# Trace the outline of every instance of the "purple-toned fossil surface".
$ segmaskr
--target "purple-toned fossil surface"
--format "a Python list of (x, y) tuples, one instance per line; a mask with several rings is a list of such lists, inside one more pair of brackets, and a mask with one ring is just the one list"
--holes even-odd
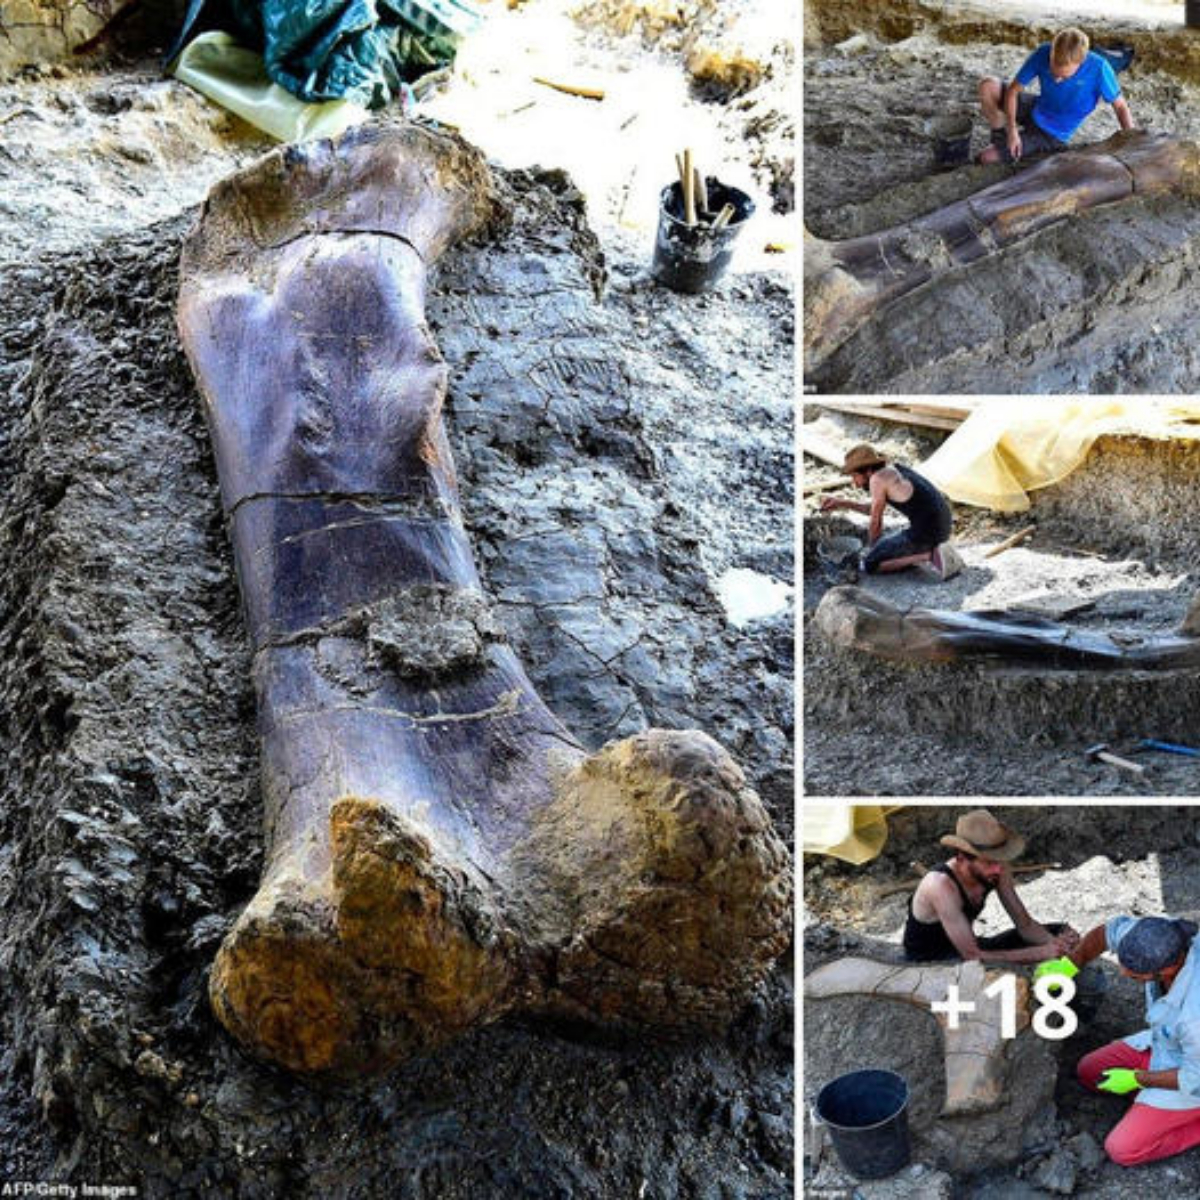
[(559, 1014), (617, 1026), (713, 1027), (733, 1015), (789, 939), (790, 861), (761, 804), (728, 754), (703, 733), (651, 730), (588, 754), (538, 698), (482, 592), (461, 518), (455, 476), (441, 417), (446, 371), (423, 316), (426, 268), (453, 240), (488, 229), (498, 212), (484, 160), (462, 141), (413, 126), (356, 130), (339, 141), (282, 149), (215, 188), (185, 249), (177, 320), (208, 418), (252, 644), (259, 713), (268, 858), (259, 890), (218, 952), (209, 993), (220, 1020), (250, 1049), (298, 1071), (369, 1072), (512, 1011)]
[(955, 611), (920, 608), (900, 609), (858, 587), (838, 586), (824, 594), (815, 616), (816, 627), (833, 644), (903, 662), (947, 662), (980, 659), (1040, 664), (1051, 668), (1088, 668), (1166, 670), (1181, 668), (1200, 669), (1200, 599), (1194, 600), (1177, 634), (1138, 634), (1132, 631), (1106, 632), (1074, 628), (1031, 613), (1016, 611)]
[(809, 237), (805, 241), (805, 347), (810, 366), (816, 366), (856, 331), (868, 317), (921, 286), (1005, 248), (1039, 230), (1089, 208), (1165, 192), (1193, 193), (1200, 184), (1200, 146), (1144, 130), (1123, 131), (1096, 145), (1054, 155), (968, 197), (900, 226), (844, 241), (831, 242)]

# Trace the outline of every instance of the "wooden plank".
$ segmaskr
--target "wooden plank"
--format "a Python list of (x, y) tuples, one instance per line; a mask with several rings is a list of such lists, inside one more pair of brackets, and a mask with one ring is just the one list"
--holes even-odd
[(965, 420), (973, 413), (975, 406), (973, 402), (969, 404), (960, 401), (952, 402), (947, 402), (931, 400), (916, 402), (910, 401), (898, 406), (908, 411), (915, 413), (921, 413), (955, 419), (961, 422)]
[(961, 423), (960, 419), (923, 413), (917, 413), (898, 407), (891, 407), (884, 405), (865, 405), (842, 402), (833, 402), (821, 401), (818, 406), (827, 410), (905, 425), (953, 432)]
[(852, 484), (849, 478), (813, 484), (804, 487), (802, 494), (806, 497), (822, 493), (849, 488)]
[(799, 445), (803, 453), (835, 467), (841, 470), (846, 454), (836, 446), (819, 435), (802, 427), (798, 434)]
[(1028, 526), (1013, 534), (983, 554), (985, 559), (990, 559), (1019, 544), (1031, 536), (1037, 529), (1036, 524)]

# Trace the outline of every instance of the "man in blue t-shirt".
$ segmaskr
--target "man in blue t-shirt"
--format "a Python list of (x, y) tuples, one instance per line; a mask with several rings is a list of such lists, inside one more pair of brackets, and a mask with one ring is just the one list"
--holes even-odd
[[(991, 143), (979, 156), (980, 163), (1012, 162), (1031, 155), (1060, 152), (1102, 98), (1112, 105), (1121, 129), (1133, 129), (1133, 120), (1111, 65), (1098, 54), (1089, 51), (1089, 39), (1084, 32), (1071, 27), (1056, 34), (1052, 41), (1037, 47), (1007, 86), (997, 77), (985, 77), (979, 84), (980, 105), (991, 129)], [(1037, 79), (1040, 91), (1035, 95), (1026, 90)]]

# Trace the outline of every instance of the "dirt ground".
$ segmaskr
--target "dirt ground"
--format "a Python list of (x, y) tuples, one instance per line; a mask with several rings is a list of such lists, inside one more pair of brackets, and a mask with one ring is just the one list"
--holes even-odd
[[(864, 655), (834, 652), (813, 635), (808, 620), (837, 575), (822, 563), (821, 548), (831, 537), (864, 536), (865, 517), (819, 513), (819, 495), (804, 499), (805, 725), (804, 783), (809, 795), (1196, 795), (1200, 790), (1200, 759), (1135, 750), (1141, 738), (1194, 743), (1197, 718), (1194, 672), (1156, 679), (1147, 673), (1069, 672), (963, 667), (899, 668)], [(954, 534), (967, 568), (945, 584), (924, 570), (860, 578), (859, 586), (895, 604), (951, 609), (981, 609), (1061, 603), (1077, 609), (1061, 619), (1081, 629), (1163, 634), (1178, 626), (1198, 588), (1189, 526), (1200, 460), (1194, 447), (1109, 438), (1100, 442), (1080, 469), (1058, 485), (1036, 492), (1029, 513), (1003, 515), (956, 505)], [(807, 406), (804, 427), (841, 446), (868, 440), (901, 462), (918, 462), (938, 446), (944, 437)], [(1140, 777), (1083, 758), (1086, 747), (1108, 741), (1118, 753), (1130, 750), (1149, 769)], [(1021, 545), (989, 559), (985, 553), (1010, 534), (1033, 524), (1037, 533)], [(805, 487), (835, 475), (834, 469), (806, 461)]]
[[(557, 1197), (673, 1196), (775, 1200), (791, 1191), (793, 1121), (791, 962), (783, 961), (730, 1031), (684, 1044), (506, 1022), (347, 1091), (308, 1085), (248, 1059), (215, 1022), (206, 999), (207, 971), (224, 932), (255, 890), (263, 856), (254, 699), (230, 551), (202, 417), (173, 324), (179, 244), (210, 184), (268, 148), (266, 139), (159, 73), (151, 44), (91, 64), (34, 64), (2, 84), (0, 108), (0, 560), (10, 584), (0, 596), (0, 789), (11, 801), (0, 809), (0, 1178), (136, 1183), (144, 1196)], [(497, 163), (513, 220), (505, 239), (447, 253), (430, 285), (429, 320), (450, 372), (446, 417), (478, 569), (540, 694), (589, 747), (651, 725), (705, 728), (737, 756), (787, 840), (793, 815), (793, 627), (792, 293), (786, 236), (791, 180), (786, 46), (771, 5), (594, 6), (576, 21), (563, 3), (534, 0), (502, 15), (503, 35), (477, 49), (425, 110), (477, 139)], [(723, 287), (703, 298), (664, 293), (648, 275), (659, 191), (689, 138), (720, 177), (753, 189), (761, 203)], [(607, 82), (604, 103), (568, 97), (528, 81), (540, 54), (569, 82)], [(721, 601), (735, 571), (777, 599), (749, 619)], [(749, 48), (737, 80), (707, 74), (725, 38)], [(621, 136), (630, 153), (604, 154)]]
[[(1006, 249), (919, 288), (884, 308), (806, 376), (810, 388), (824, 392), (1080, 392), (1182, 392), (1195, 390), (1200, 371), (1186, 298), (1196, 262), (1200, 209), (1193, 197), (1142, 198), (1069, 217)], [(927, 4), (917, 0), (896, 0), (861, 11), (839, 0), (807, 5), (804, 109), (805, 225), (819, 239), (843, 239), (888, 228), (942, 207), (1010, 175), (1018, 168), (970, 165), (935, 173), (926, 122), (934, 116), (961, 115), (975, 118), (974, 152), (985, 144), (986, 130), (975, 99), (978, 80), (985, 75), (1012, 76), (1030, 51), (1062, 23), (1082, 23), (1097, 45), (1130, 42), (1139, 52), (1132, 67), (1119, 78), (1137, 125), (1195, 140), (1200, 129), (1194, 34), (1182, 30), (1182, 5), (1119, 6)], [(1072, 142), (1099, 142), (1117, 129), (1112, 112), (1103, 104)]]
[[(833, 1165), (823, 1162), (819, 1179), (806, 1172), (806, 1184), (832, 1188), (858, 1186), (867, 1200), (914, 1195), (952, 1195), (958, 1200), (1022, 1200), (1058, 1194), (1109, 1200), (1136, 1194), (1150, 1200), (1194, 1194), (1200, 1187), (1200, 1155), (1193, 1151), (1140, 1169), (1121, 1168), (1094, 1152), (1124, 1110), (1118, 1099), (1086, 1093), (1074, 1079), (1074, 1064), (1088, 1051), (1144, 1027), (1142, 989), (1118, 975), (1114, 963), (1102, 960), (1107, 987), (1094, 1018), (1057, 1046), (1058, 1076), (1053, 1105), (1032, 1119), (1019, 1160), (1009, 1168), (956, 1176), (945, 1194), (933, 1188), (933, 1163), (922, 1161), (891, 1181), (857, 1186)], [(1119, 913), (1183, 915), (1200, 911), (1200, 823), (1194, 809), (1156, 807), (993, 807), (997, 817), (1029, 838), (1020, 862), (1060, 864), (1053, 869), (1018, 878), (1018, 890), (1031, 913), (1041, 921), (1066, 921), (1083, 932)], [(914, 875), (909, 864), (917, 860), (929, 867), (945, 859), (937, 838), (950, 831), (964, 808), (916, 807), (889, 815), (889, 837), (880, 858), (858, 867), (813, 854), (805, 857), (805, 975), (829, 959), (856, 952), (877, 953), (899, 944), (910, 891), (881, 896), (880, 889)], [(999, 933), (1011, 924), (993, 897), (976, 927), (982, 933)], [(809, 1101), (824, 1080), (805, 1076), (804, 1095)], [(924, 1170), (925, 1190), (907, 1191)]]

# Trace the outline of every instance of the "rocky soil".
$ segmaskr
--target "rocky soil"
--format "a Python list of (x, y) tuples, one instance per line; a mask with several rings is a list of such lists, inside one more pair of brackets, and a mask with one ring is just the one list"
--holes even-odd
[[(214, 1022), (206, 1001), (207, 970), (220, 939), (255, 888), (262, 857), (254, 705), (231, 559), (206, 434), (172, 322), (179, 243), (208, 184), (266, 147), (259, 136), (137, 62), (92, 69), (31, 70), (6, 85), (0, 172), (0, 337), (3, 348), (0, 556), (6, 581), (0, 615), (1, 760), (0, 865), (0, 1179), (136, 1184), (146, 1196), (778, 1197), (789, 1194), (792, 1159), (792, 970), (785, 960), (727, 1036), (676, 1044), (605, 1036), (582, 1028), (503, 1024), (355, 1089), (314, 1087), (247, 1060)], [(589, 206), (569, 175), (544, 158), (541, 170), (507, 170), (508, 234), (449, 254), (431, 283), (430, 319), (451, 373), (447, 418), (477, 560), (514, 644), (547, 702), (590, 747), (649, 725), (702, 727), (731, 749), (759, 788), (785, 838), (791, 831), (792, 625), (786, 606), (749, 622), (721, 605), (722, 581), (735, 568), (768, 585), (792, 579), (791, 292), (782, 272), (742, 268), (712, 297), (675, 297), (648, 279), (648, 242)], [(656, 55), (637, 38), (590, 32), (591, 44), (631, 61)], [(682, 88), (694, 110), (731, 129), (728, 88), (706, 98)], [(787, 166), (760, 140), (768, 178), (787, 178)], [(735, 103), (769, 101), (751, 87)], [(685, 69), (668, 45), (661, 62)]]
[[(805, 788), (813, 795), (949, 796), (954, 795), (1196, 795), (1200, 790), (1200, 760), (1159, 753), (1135, 754), (1149, 769), (1140, 777), (1083, 758), (1086, 747), (1108, 741), (1119, 754), (1145, 737), (1194, 744), (1200, 701), (1194, 672), (1159, 679), (1148, 673), (1061, 672), (964, 665), (912, 668), (830, 649), (808, 627), (808, 619), (837, 576), (821, 562), (820, 548), (830, 537), (863, 536), (866, 518), (818, 512), (818, 496), (805, 500)], [(1075, 610), (1060, 619), (1079, 628), (1165, 634), (1177, 627), (1200, 585), (1191, 553), (1190, 517), (1200, 465), (1200, 451), (1191, 445), (1113, 438), (1099, 441), (1080, 469), (1057, 485), (1034, 492), (1031, 512), (1007, 516), (957, 505), (955, 538), (967, 567), (944, 585), (924, 570), (864, 578), (858, 583), (893, 604), (952, 609), (984, 609), (1060, 602)], [(917, 462), (930, 454), (942, 438), (807, 406), (806, 426), (843, 445), (866, 439), (903, 462)], [(992, 559), (985, 554), (1006, 536), (1030, 525), (1038, 527), (1032, 539)], [(805, 486), (834, 475), (833, 469), (813, 467)]]
[[(806, 1186), (856, 1189), (868, 1200), (901, 1200), (906, 1196), (954, 1197), (963, 1200), (1027, 1200), (1060, 1194), (1107, 1200), (1136, 1193), (1151, 1200), (1189, 1194), (1200, 1188), (1200, 1158), (1192, 1152), (1135, 1170), (1114, 1165), (1102, 1153), (1103, 1140), (1124, 1110), (1121, 1100), (1085, 1092), (1074, 1079), (1074, 1064), (1089, 1051), (1144, 1027), (1142, 989), (1120, 976), (1111, 962), (1101, 960), (1107, 988), (1093, 1017), (1066, 1041), (1052, 1043), (1059, 1063), (1053, 1102), (1026, 1118), (1021, 1149), (1010, 1165), (979, 1172), (939, 1170), (936, 1162), (917, 1154), (913, 1166), (891, 1179), (863, 1185), (847, 1177), (832, 1154), (806, 1158)], [(1059, 868), (1019, 879), (1018, 887), (1028, 909), (1041, 921), (1067, 920), (1083, 932), (1115, 914), (1195, 913), (1200, 907), (1200, 824), (1193, 809), (1157, 807), (995, 807), (991, 811), (1030, 839), (1022, 861), (1060, 864)], [(805, 972), (843, 953), (889, 956), (898, 945), (910, 892), (880, 896), (880, 889), (909, 876), (914, 859), (930, 865), (943, 860), (937, 838), (951, 829), (963, 808), (913, 807), (889, 815), (889, 838), (880, 858), (859, 868), (818, 856), (805, 856)], [(983, 933), (999, 933), (1011, 923), (993, 898), (976, 927)], [(807, 1058), (803, 1092), (809, 1099), (824, 1081)]]
[[(1193, 197), (1142, 198), (1075, 216), (905, 296), (876, 315), (806, 377), (811, 388), (825, 392), (1062, 392), (1194, 392), (1200, 371), (1185, 300), (1196, 272), (1200, 209)], [(946, 115), (975, 115), (974, 151), (985, 145), (986, 131), (977, 111), (976, 85), (982, 75), (1012, 76), (1031, 49), (1064, 23), (1083, 24), (1097, 44), (1131, 43), (1138, 56), (1120, 81), (1138, 125), (1195, 140), (1200, 131), (1196, 34), (1183, 30), (1179, 5), (1095, 6), (1020, 3), (932, 5), (918, 0), (894, 0), (865, 8), (837, 0), (806, 5), (804, 128), (806, 228), (818, 238), (840, 239), (885, 229), (953, 202), (1010, 175), (1015, 168), (970, 166), (935, 174), (927, 120)], [(1075, 142), (1098, 142), (1116, 130), (1115, 119), (1104, 104), (1076, 136)]]

